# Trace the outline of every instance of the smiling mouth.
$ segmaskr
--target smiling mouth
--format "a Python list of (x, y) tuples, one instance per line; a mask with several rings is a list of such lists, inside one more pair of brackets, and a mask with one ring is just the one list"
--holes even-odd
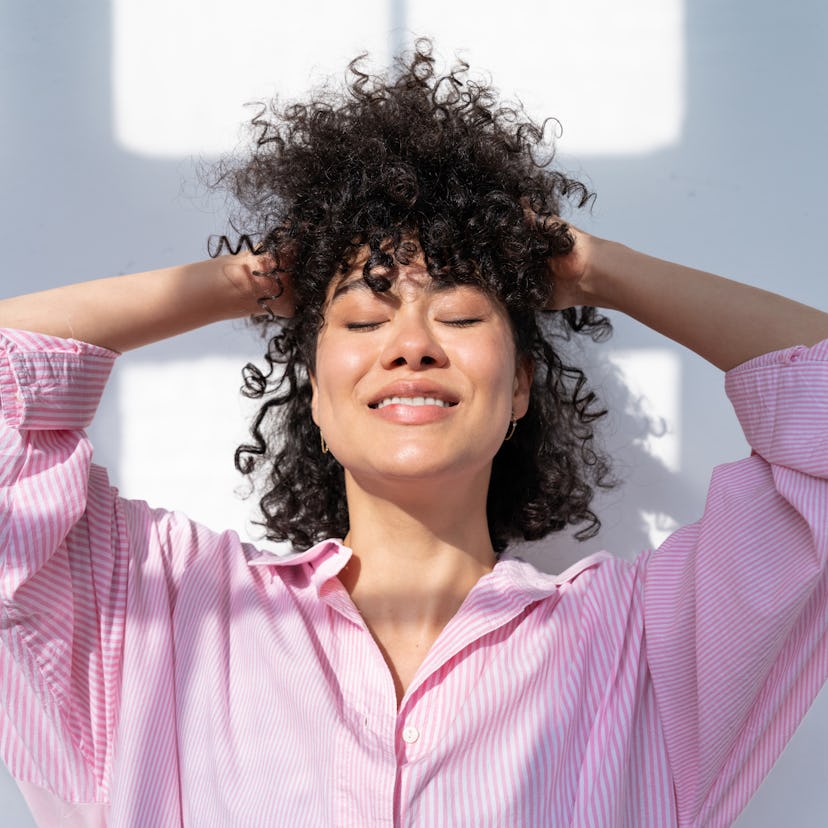
[(381, 409), (387, 406), (392, 405), (423, 406), (435, 406), (445, 408), (456, 406), (457, 402), (450, 402), (434, 397), (409, 397), (391, 396), (374, 403), (369, 404), (369, 408), (375, 409)]

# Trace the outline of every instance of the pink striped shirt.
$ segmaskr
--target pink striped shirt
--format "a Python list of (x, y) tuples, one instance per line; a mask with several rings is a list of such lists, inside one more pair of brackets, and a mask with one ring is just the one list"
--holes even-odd
[(506, 558), (480, 580), (429, 652), (398, 709), (392, 679), (361, 617), (336, 577), (351, 553), (334, 539), (282, 560), (173, 514), (119, 498), (102, 468), (93, 465), (85, 432), (114, 359), (113, 353), (83, 343), (9, 331), (0, 335), (2, 617), (0, 623), (0, 752), (43, 825), (80, 826), (475, 826), (727, 826), (734, 820), (777, 757), (828, 675), (828, 343), (767, 354), (728, 373), (726, 386), (754, 452), (749, 458), (715, 469), (703, 518), (632, 562), (594, 555), (559, 575), (542, 574), (522, 560)]

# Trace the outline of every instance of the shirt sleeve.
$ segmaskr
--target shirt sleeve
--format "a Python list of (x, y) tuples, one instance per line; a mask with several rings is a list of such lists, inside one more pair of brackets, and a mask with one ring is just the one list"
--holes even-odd
[(828, 340), (811, 348), (797, 347), (764, 355), (730, 371), (725, 386), (753, 451), (750, 457), (714, 470), (702, 520), (673, 534), (658, 550), (643, 557), (646, 650), (674, 779), (680, 825), (730, 826), (780, 754), (828, 676), (828, 420)]
[(18, 331), (1, 330), (0, 345), (0, 755), (23, 788), (47, 790), (67, 803), (105, 803), (108, 795), (105, 769), (110, 766), (117, 705), (128, 557), (125, 530), (117, 499), (103, 470), (91, 464), (92, 451), (83, 429), (93, 416), (116, 354), (84, 343)]

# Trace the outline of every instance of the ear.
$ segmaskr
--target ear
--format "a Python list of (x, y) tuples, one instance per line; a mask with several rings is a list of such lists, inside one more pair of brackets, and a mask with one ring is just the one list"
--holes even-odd
[(518, 356), (514, 381), (513, 400), (513, 408), (514, 416), (518, 419), (522, 418), (527, 412), (529, 403), (534, 373), (534, 362), (528, 355)]
[(317, 410), (318, 412), (318, 385), (314, 373), (309, 371), (309, 378), (312, 390), (311, 409), (312, 418), (317, 427), (319, 424)]

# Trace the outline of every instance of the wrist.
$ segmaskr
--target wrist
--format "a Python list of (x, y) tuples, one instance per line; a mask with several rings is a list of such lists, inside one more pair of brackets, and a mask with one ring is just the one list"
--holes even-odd
[(620, 291), (623, 285), (624, 273), (629, 267), (631, 256), (637, 255), (633, 250), (617, 242), (596, 237), (589, 237), (589, 253), (584, 271), (579, 283), (579, 288), (582, 294), (584, 304), (606, 309), (618, 309), (620, 300)]

